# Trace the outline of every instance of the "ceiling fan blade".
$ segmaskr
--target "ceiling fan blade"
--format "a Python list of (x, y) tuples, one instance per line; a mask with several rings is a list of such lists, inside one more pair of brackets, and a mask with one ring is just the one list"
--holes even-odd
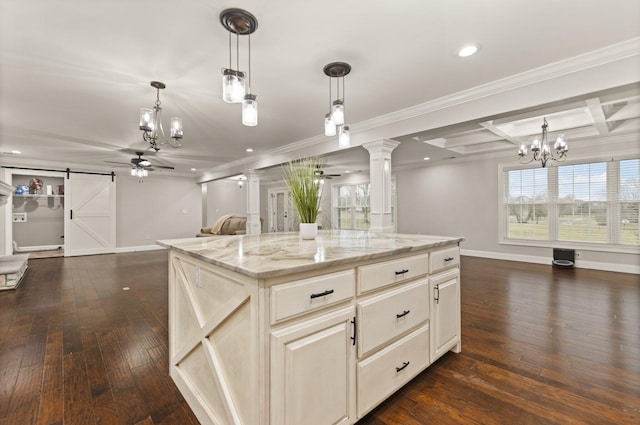
[(172, 170), (176, 168), (171, 166), (166, 166), (154, 164), (153, 164), (150, 166), (157, 168), (168, 169)]
[(132, 165), (128, 163), (124, 163), (112, 161), (104, 161), (105, 163), (114, 164), (122, 166), (130, 166)]

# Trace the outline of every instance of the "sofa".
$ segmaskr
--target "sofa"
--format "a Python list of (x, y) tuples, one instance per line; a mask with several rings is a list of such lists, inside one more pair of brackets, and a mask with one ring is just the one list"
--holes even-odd
[[(225, 215), (218, 219), (214, 226), (201, 228), (199, 233), (196, 234), (196, 237), (209, 237), (217, 235), (241, 235), (246, 233), (246, 225), (247, 217), (240, 217), (233, 215)], [(260, 217), (261, 227), (263, 222), (262, 218)]]

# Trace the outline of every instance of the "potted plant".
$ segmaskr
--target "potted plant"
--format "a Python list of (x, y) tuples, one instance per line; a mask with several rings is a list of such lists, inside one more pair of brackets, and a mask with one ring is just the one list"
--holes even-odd
[(284, 179), (300, 218), (300, 234), (302, 239), (314, 239), (317, 234), (317, 225), (316, 221), (320, 207), (321, 193), (322, 185), (318, 174), (323, 165), (320, 159), (308, 157), (294, 161), (290, 161), (283, 166)]

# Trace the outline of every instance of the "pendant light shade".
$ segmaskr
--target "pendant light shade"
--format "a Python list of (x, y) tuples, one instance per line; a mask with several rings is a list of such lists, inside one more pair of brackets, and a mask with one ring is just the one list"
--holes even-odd
[(343, 125), (339, 127), (339, 148), (346, 148), (350, 146), (350, 135), (349, 126), (347, 125)]
[(336, 126), (332, 118), (332, 117), (331, 113), (327, 113), (325, 116), (324, 125), (324, 132), (325, 136), (335, 136), (336, 134)]
[(258, 96), (251, 94), (246, 94), (243, 101), (242, 108), (242, 123), (246, 126), (256, 126), (258, 123), (258, 106), (256, 98)]
[(223, 69), (222, 85), (223, 93), (223, 101), (227, 103), (240, 103), (243, 101), (245, 94), (245, 88), (244, 73), (231, 69)]
[(343, 100), (339, 99), (333, 102), (331, 116), (332, 114), (332, 119), (335, 124), (335, 125), (339, 126), (344, 124), (344, 104)]

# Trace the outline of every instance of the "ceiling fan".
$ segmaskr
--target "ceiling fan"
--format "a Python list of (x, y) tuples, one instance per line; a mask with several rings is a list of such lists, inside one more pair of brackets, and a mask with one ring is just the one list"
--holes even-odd
[(315, 171), (315, 174), (317, 178), (322, 178), (331, 179), (334, 177), (339, 177), (342, 175), (340, 174), (327, 174), (321, 169), (319, 169)]
[(155, 164), (153, 164), (147, 159), (141, 156), (145, 153), (138, 151), (134, 153), (138, 156), (131, 159), (129, 164), (117, 162), (109, 161), (104, 161), (112, 164), (124, 165), (128, 165), (133, 169), (144, 169), (148, 171), (152, 171), (157, 168), (158, 169), (168, 169), (172, 170), (175, 169), (174, 167)]

